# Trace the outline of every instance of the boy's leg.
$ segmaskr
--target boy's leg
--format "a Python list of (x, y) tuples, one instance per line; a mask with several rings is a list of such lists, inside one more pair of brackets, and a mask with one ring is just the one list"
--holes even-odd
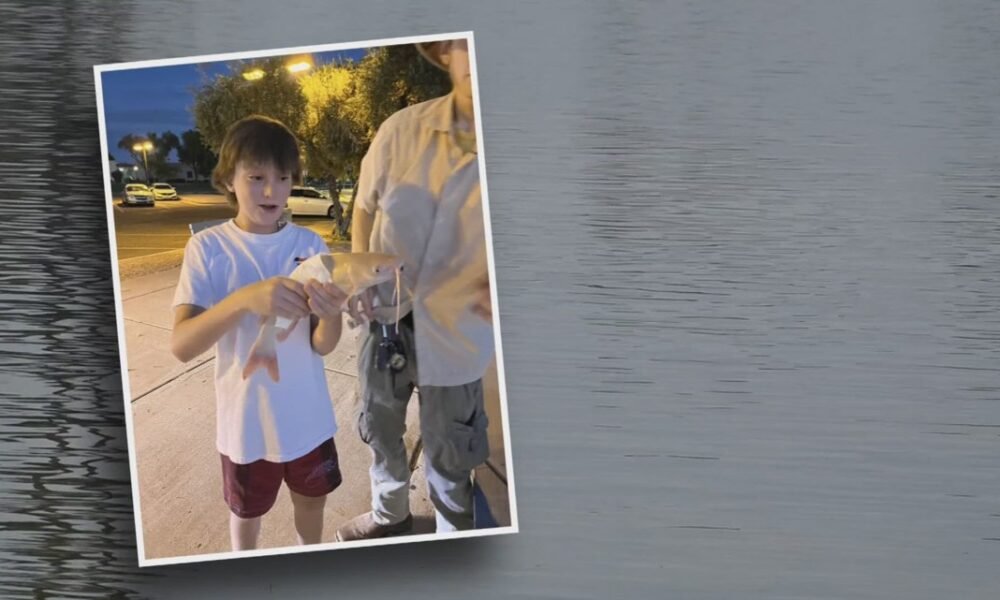
[(313, 497), (301, 495), (289, 489), (290, 496), (293, 504), (295, 525), (298, 543), (301, 545), (321, 543), (322, 539), (324, 509), (326, 496)]
[(256, 517), (248, 519), (241, 518), (231, 512), (230, 513), (229, 527), (230, 531), (231, 545), (233, 551), (248, 550), (256, 549), (257, 541), (259, 537), (261, 522), (261, 517)]
[(341, 485), (342, 479), (335, 443), (332, 438), (325, 441), (305, 455), (284, 464), (284, 475), (293, 505), (295, 525), (299, 544), (321, 543), (323, 527), (323, 512), (327, 495)]
[(246, 464), (234, 464), (227, 456), (220, 454), (223, 474), (223, 496), (230, 509), (230, 532), (231, 544), (234, 551), (252, 549), (256, 548), (261, 525), (259, 518), (273, 506), (280, 488), (284, 468), (282, 464), (260, 460)]
[(485, 414), (482, 381), (479, 380), (465, 385), (444, 387), (424, 386), (420, 391), (420, 416), (428, 487), (431, 500), (435, 507), (437, 532), (441, 532), (470, 529), (474, 528), (473, 515), (473, 490), (471, 478), (472, 470), (489, 456), (487, 430), (488, 420)]

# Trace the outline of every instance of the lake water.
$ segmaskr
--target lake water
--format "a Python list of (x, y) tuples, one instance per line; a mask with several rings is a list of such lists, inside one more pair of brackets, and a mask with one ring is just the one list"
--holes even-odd
[[(994, 598), (1000, 549), (1000, 278), (1000, 117), (1000, 4), (980, 2), (534, 3), (474, 8), (441, 1), (430, 9), (384, 3), (337, 10), (317, 1), (290, 12), (284, 5), (249, 1), (238, 15), (219, 3), (75, 3), (64, 11), (38, 5), (6, 10), (1, 73), (5, 143), (0, 147), (0, 256), (3, 260), (0, 337), (0, 468), (3, 472), (0, 595), (52, 596), (263, 597), (318, 593), (464, 597), (471, 582), (488, 595), (560, 598), (652, 597), (717, 598)], [(137, 571), (91, 64), (470, 29), (475, 31), (520, 534), (504, 538)]]

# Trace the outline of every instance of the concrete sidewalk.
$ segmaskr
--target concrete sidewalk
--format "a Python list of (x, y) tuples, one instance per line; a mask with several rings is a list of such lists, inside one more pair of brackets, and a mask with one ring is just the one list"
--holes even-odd
[[(121, 281), (134, 439), (137, 462), (145, 559), (180, 557), (206, 553), (229, 552), (228, 510), (222, 499), (220, 460), (215, 445), (215, 402), (213, 386), (214, 355), (209, 352), (186, 364), (179, 363), (168, 350), (172, 319), (171, 302), (179, 272), (179, 266), (127, 279)], [(358, 330), (349, 330), (346, 326), (338, 347), (324, 360), (338, 425), (336, 440), (344, 479), (342, 486), (328, 497), (323, 542), (332, 542), (337, 526), (370, 508), (369, 472), (370, 451), (357, 434), (356, 364)], [(494, 517), (501, 526), (510, 525), (504, 445), (495, 362), (484, 380), (490, 428), (491, 458), (477, 470), (476, 480), (485, 493)], [(273, 509), (264, 517), (259, 548), (293, 547), (296, 543), (290, 499), (284, 490)], [(434, 532), (433, 508), (427, 496), (422, 460), (418, 459), (411, 483), (411, 506), (415, 521), (414, 533)], [(413, 398), (409, 406), (405, 442), (411, 454), (418, 444), (417, 399)]]

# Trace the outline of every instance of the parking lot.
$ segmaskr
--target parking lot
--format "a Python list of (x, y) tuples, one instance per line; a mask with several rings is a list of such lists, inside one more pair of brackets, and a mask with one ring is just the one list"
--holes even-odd
[[(119, 196), (114, 199), (114, 221), (117, 257), (121, 260), (172, 252), (183, 249), (190, 236), (189, 225), (196, 222), (233, 217), (236, 211), (230, 208), (221, 194), (184, 194), (179, 201), (159, 201), (153, 206), (123, 206)], [(295, 216), (295, 223), (309, 228), (323, 236), (329, 235), (334, 226), (333, 220), (319, 216)]]

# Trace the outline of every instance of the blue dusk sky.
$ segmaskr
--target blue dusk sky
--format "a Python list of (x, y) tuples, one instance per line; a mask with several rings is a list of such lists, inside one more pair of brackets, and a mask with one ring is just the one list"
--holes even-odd
[[(195, 128), (192, 110), (196, 91), (218, 75), (229, 75), (233, 73), (230, 67), (237, 65), (239, 61), (216, 62), (145, 68), (105, 72), (101, 75), (108, 149), (118, 162), (132, 163), (132, 159), (129, 153), (117, 147), (118, 140), (130, 133), (144, 136), (150, 132), (160, 133), (170, 130), (180, 137), (184, 131)], [(367, 53), (365, 49), (312, 53), (316, 65), (349, 60), (358, 61)], [(169, 158), (176, 161), (176, 151)]]

